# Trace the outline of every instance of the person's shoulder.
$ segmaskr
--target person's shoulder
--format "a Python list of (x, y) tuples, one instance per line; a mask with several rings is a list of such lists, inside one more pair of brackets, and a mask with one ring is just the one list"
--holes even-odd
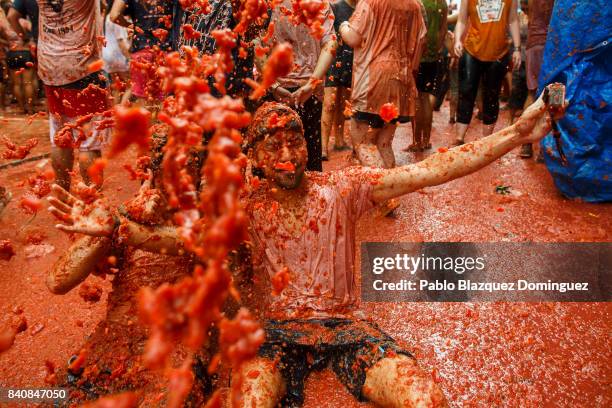
[(330, 184), (343, 186), (352, 185), (374, 185), (378, 183), (383, 174), (384, 170), (375, 168), (359, 166), (351, 166), (338, 170), (329, 172), (328, 181)]

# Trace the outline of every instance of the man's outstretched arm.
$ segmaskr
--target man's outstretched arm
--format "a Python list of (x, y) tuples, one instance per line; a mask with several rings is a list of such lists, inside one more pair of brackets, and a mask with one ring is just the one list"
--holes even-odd
[(516, 123), (488, 137), (435, 154), (418, 163), (384, 171), (379, 183), (374, 187), (373, 198), (376, 202), (381, 202), (430, 186), (438, 185), (474, 172), (484, 167), (520, 145), (538, 141), (551, 131), (551, 120), (547, 110), (548, 108), (541, 97), (524, 112)]
[[(140, 224), (123, 217), (115, 217), (112, 211), (103, 200), (97, 200), (90, 204), (86, 204), (56, 184), (52, 188), (53, 195), (49, 199), (50, 206), (48, 210), (62, 222), (55, 226), (66, 232), (83, 234), (93, 237), (98, 237), (110, 240), (118, 239), (125, 245), (138, 248), (146, 251), (171, 255), (180, 255), (184, 252), (182, 242), (175, 227), (171, 226), (151, 226)], [(155, 212), (159, 204), (153, 199), (143, 205), (143, 213)], [(149, 188), (149, 183), (145, 182), (141, 188), (141, 192)]]

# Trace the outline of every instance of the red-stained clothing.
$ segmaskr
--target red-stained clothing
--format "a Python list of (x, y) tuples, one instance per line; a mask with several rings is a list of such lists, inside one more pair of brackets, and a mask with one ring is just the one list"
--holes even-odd
[(323, 25), (323, 35), (320, 40), (316, 39), (310, 32), (310, 28), (303, 24), (296, 25), (291, 22), (288, 17), (284, 15), (282, 9), (285, 8), (291, 10), (292, 6), (291, 0), (283, 0), (280, 5), (273, 10), (271, 19), (271, 23), (274, 23), (274, 29), (273, 42), (276, 44), (286, 42), (290, 43), (293, 47), (294, 65), (294, 70), (286, 76), (277, 80), (280, 86), (287, 88), (293, 88), (302, 86), (312, 75), (316, 66), (321, 51), (324, 45), (328, 42), (336, 39), (333, 23), (333, 13), (328, 3), (325, 1), (325, 8), (322, 13), (325, 17)]
[(353, 110), (378, 114), (383, 104), (392, 103), (398, 108), (400, 116), (414, 116), (417, 91), (413, 75), (418, 66), (427, 31), (421, 11), (421, 3), (417, 0), (360, 0), (350, 20), (350, 25), (362, 38), (362, 44), (354, 49), (352, 98)]
[(546, 42), (548, 28), (554, 6), (554, 0), (532, 0), (529, 10), (528, 39), (526, 47), (528, 49), (538, 45), (544, 45)]
[(88, 75), (88, 65), (100, 59), (102, 45), (98, 39), (103, 37), (102, 18), (100, 11), (100, 2), (96, 0), (65, 0), (61, 1), (39, 0), (40, 20), (40, 30), (38, 46), (38, 57), (39, 75), (46, 85), (61, 86), (74, 82)]
[[(355, 228), (357, 220), (374, 205), (371, 196), (377, 173), (374, 169), (351, 168), (331, 173), (308, 173), (306, 197), (296, 205), (297, 210), (285, 210), (268, 194), (266, 187), (262, 187), (249, 199), (249, 211), (251, 215), (250, 236), (253, 247), (253, 262), (256, 277), (266, 282), (287, 267), (290, 281), (278, 297), (271, 294), (271, 289), (264, 284), (264, 297), (268, 301), (261, 307), (268, 317), (283, 319), (301, 317), (313, 317), (348, 316), (358, 305), (357, 279), (354, 269), (355, 243)], [(300, 211), (304, 213), (299, 218), (303, 225), (300, 231), (286, 225)]]

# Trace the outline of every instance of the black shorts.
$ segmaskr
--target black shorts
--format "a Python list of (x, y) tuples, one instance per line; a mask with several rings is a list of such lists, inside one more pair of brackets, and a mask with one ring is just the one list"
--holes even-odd
[(26, 66), (28, 62), (34, 63), (34, 59), (30, 50), (12, 50), (7, 53), (7, 65), (10, 70), (17, 70), (22, 69), (33, 68)]
[[(368, 123), (370, 127), (376, 129), (380, 129), (384, 127), (386, 123), (380, 115), (373, 113), (367, 112), (355, 111), (352, 117), (356, 120)], [(410, 122), (410, 116), (400, 116), (388, 122), (392, 124), (401, 123), (406, 123)]]
[(416, 86), (419, 92), (424, 92), (434, 94), (439, 86), (440, 62), (437, 61), (433, 62), (420, 62), (419, 68), (416, 80)]
[(265, 323), (266, 341), (260, 348), (259, 356), (277, 361), (287, 386), (287, 393), (280, 405), (284, 407), (300, 407), (304, 399), (303, 391), (305, 381), (311, 371), (321, 369), (330, 366), (338, 378), (356, 398), (363, 401), (362, 389), (365, 381), (367, 369), (383, 358), (400, 354), (412, 357), (410, 353), (400, 348), (391, 337), (382, 332), (375, 324), (367, 321), (330, 318), (326, 319), (300, 319), (281, 321), (272, 320)]

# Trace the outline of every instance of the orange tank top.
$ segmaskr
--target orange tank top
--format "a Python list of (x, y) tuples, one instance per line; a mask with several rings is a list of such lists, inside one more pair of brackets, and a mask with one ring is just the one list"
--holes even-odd
[(501, 59), (508, 51), (508, 35), (509, 31), (508, 24), (512, 0), (469, 0), (468, 11), (469, 26), (467, 35), (464, 44), (464, 49), (480, 61), (493, 61)]

